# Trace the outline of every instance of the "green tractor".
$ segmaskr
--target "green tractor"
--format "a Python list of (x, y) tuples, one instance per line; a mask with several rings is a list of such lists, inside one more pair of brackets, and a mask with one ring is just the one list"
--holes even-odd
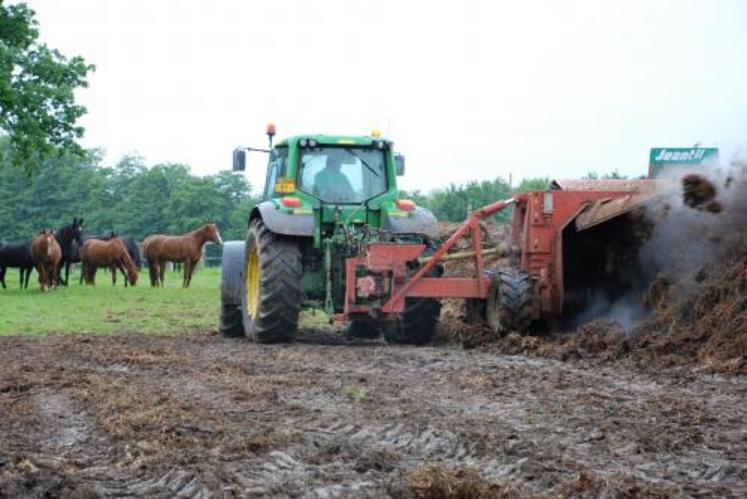
[[(322, 309), (330, 319), (348, 322), (348, 335), (363, 338), (384, 337), (392, 343), (425, 344), (433, 337), (440, 314), (440, 302), (433, 298), (407, 298), (401, 313), (376, 314), (376, 307), (358, 307), (346, 302), (347, 288), (367, 281), (348, 274), (357, 273), (347, 264), (364, 255), (368, 246), (373, 243), (396, 247), (426, 247), (426, 253), (436, 247), (437, 221), (431, 212), (399, 197), (395, 176), (404, 174), (404, 157), (394, 152), (393, 143), (374, 132), (368, 136), (300, 135), (272, 144), (275, 131), (272, 125), (268, 127), (269, 149), (239, 148), (233, 152), (233, 171), (244, 171), (251, 152), (269, 154), (265, 186), (260, 203), (250, 213), (246, 241), (227, 242), (223, 246), (220, 333), (225, 336), (246, 336), (259, 343), (292, 342), (297, 332), (302, 308)], [(382, 303), (392, 294), (385, 290), (379, 294), (357, 290), (369, 306)], [(417, 271), (422, 258), (405, 263), (408, 276)], [(438, 278), (443, 269), (435, 265), (428, 275)], [(381, 281), (369, 283), (372, 289), (383, 289)]]

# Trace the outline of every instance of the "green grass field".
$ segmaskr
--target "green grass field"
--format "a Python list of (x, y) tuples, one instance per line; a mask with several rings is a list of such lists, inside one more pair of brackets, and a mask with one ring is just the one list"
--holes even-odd
[(63, 333), (97, 333), (138, 332), (154, 334), (216, 329), (218, 324), (220, 297), (220, 269), (199, 267), (196, 272), (188, 289), (181, 289), (181, 274), (167, 271), (165, 288), (151, 288), (146, 268), (141, 272), (137, 287), (124, 288), (121, 273), (118, 277), (116, 287), (111, 286), (111, 276), (99, 270), (96, 286), (79, 286), (77, 271), (70, 279), (71, 285), (44, 294), (40, 292), (36, 271), (31, 275), (28, 290), (19, 290), (17, 269), (8, 269), (6, 276), (7, 290), (0, 289), (0, 335)]

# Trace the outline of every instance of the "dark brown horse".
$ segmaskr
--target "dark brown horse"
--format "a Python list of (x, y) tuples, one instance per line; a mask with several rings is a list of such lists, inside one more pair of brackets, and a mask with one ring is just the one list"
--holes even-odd
[(0, 241), (0, 284), (4, 290), (6, 288), (5, 279), (6, 269), (9, 267), (16, 267), (20, 269), (20, 285), (21, 289), (28, 288), (28, 282), (34, 266), (33, 260), (31, 256), (31, 240), (17, 242), (6, 242)]
[(50, 286), (57, 287), (58, 281), (58, 277), (57, 270), (62, 257), (62, 250), (55, 238), (53, 231), (49, 230), (44, 230), (36, 237), (31, 241), (31, 256), (39, 275), (39, 280), (41, 291), (46, 292)]
[(184, 235), (180, 236), (152, 235), (147, 237), (144, 242), (143, 252), (148, 262), (151, 283), (154, 287), (159, 285), (163, 286), (166, 262), (180, 262), (184, 263), (183, 287), (188, 287), (197, 264), (202, 254), (203, 246), (209, 241), (222, 245), (222, 239), (215, 224), (210, 223)]
[(92, 239), (85, 242), (81, 250), (82, 272), (85, 278), (87, 284), (94, 285), (97, 269), (103, 267), (110, 269), (112, 277), (112, 284), (116, 286), (116, 280), (117, 270), (121, 271), (126, 280), (132, 285), (136, 285), (138, 274), (138, 269), (131, 258), (123, 241), (120, 238), (116, 237), (108, 241)]

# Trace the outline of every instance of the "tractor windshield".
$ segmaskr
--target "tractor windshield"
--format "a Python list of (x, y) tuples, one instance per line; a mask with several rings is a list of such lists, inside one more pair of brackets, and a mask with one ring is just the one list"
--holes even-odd
[(356, 147), (321, 146), (316, 148), (301, 149), (300, 189), (326, 202), (333, 203), (361, 203), (386, 191), (387, 187), (384, 151), (375, 149)]

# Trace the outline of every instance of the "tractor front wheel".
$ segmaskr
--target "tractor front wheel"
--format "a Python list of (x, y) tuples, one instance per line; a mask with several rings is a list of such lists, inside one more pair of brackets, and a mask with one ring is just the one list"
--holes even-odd
[(527, 332), (532, 322), (532, 304), (534, 296), (534, 290), (533, 281), (527, 273), (514, 268), (499, 269), (492, 278), (491, 286), (486, 305), (486, 317), (488, 324), (493, 332), (498, 335), (504, 335), (513, 331), (523, 334)]

